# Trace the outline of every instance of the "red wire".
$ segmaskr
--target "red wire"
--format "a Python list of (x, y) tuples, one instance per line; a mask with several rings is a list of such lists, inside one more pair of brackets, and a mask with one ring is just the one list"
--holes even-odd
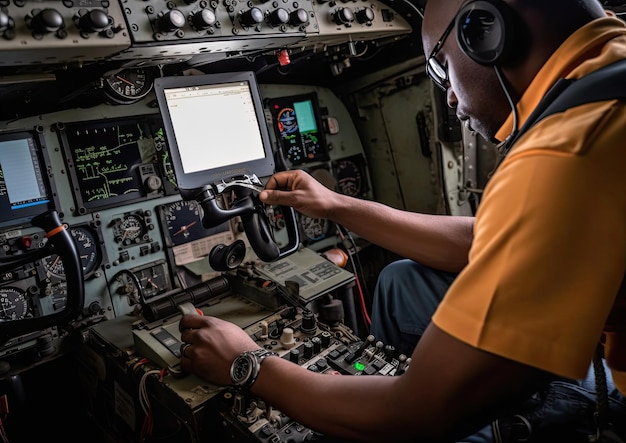
[[(352, 263), (353, 272), (355, 276), (355, 279), (358, 290), (361, 309), (362, 315), (368, 327), (371, 325), (371, 320), (367, 311), (364, 295), (353, 259), (349, 250), (348, 253), (351, 259)], [(340, 228), (337, 231), (340, 238), (342, 242), (346, 239)]]
[(363, 292), (360, 283), (358, 276), (355, 273), (356, 277), (355, 279), (358, 290), (362, 314), (367, 325), (370, 326), (371, 324), (371, 320), (367, 311)]

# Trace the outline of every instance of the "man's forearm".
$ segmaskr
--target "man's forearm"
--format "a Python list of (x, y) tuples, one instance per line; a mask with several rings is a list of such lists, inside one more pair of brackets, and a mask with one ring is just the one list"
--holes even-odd
[(474, 218), (469, 217), (423, 214), (398, 210), (379, 203), (342, 196), (331, 212), (329, 218), (369, 241), (404, 257), (412, 259), (424, 265), (445, 271), (458, 272), (467, 264), (469, 250), (472, 242)]

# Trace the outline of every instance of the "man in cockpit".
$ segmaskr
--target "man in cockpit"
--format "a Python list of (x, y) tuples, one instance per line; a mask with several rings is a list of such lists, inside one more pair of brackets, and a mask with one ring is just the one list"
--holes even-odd
[[(626, 394), (626, 294), (622, 285), (626, 263), (626, 141), (626, 102), (612, 99), (580, 105), (544, 118), (515, 140), (519, 131), (553, 85), (561, 78), (578, 79), (626, 57), (626, 25), (594, 0), (431, 0), (426, 7), (422, 31), (427, 71), (460, 119), (488, 140), (503, 142), (505, 157), (488, 183), (475, 218), (411, 213), (329, 191), (302, 170), (280, 172), (271, 177), (260, 197), (266, 204), (287, 205), (308, 216), (330, 219), (368, 240), (407, 258), (389, 266), (380, 276), (372, 316), (372, 334), (411, 356), (410, 368), (401, 376), (340, 377), (314, 373), (280, 358), (266, 357), (258, 373), (245, 387), (301, 423), (324, 434), (357, 441), (458, 441), (502, 417), (513, 417), (532, 395), (556, 380), (584, 379), (596, 352), (600, 348), (612, 379), (620, 392)], [(240, 354), (259, 348), (239, 327), (216, 318), (186, 316), (181, 320), (182, 338), (187, 343), (181, 367), (219, 385), (231, 384), (230, 367)], [(598, 428), (598, 436), (622, 429)]]

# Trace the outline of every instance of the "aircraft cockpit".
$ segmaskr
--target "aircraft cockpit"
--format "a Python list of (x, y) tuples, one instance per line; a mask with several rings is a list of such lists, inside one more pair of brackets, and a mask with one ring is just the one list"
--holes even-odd
[[(106, 442), (311, 441), (316, 433), (254, 397), (230, 388), (213, 386), (180, 370), (181, 344), (178, 321), (183, 313), (199, 311), (235, 322), (261, 345), (312, 371), (359, 375), (399, 375), (410, 365), (410, 359), (369, 334), (371, 298), (379, 271), (397, 257), (329, 220), (308, 217), (288, 207), (263, 205), (257, 197), (274, 171), (302, 168), (328, 188), (361, 199), (375, 200), (397, 208), (436, 214), (473, 215), (498, 157), (497, 148), (463, 126), (446, 104), (446, 96), (427, 78), (420, 34), (423, 2), (407, 0), (143, 0), (0, 0), (0, 434), (13, 443), (49, 440)], [(620, 2), (604, 2), (620, 16), (626, 7)]]

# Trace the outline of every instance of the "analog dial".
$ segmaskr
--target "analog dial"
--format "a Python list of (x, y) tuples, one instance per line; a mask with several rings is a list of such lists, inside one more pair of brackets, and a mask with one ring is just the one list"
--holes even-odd
[(362, 159), (353, 157), (340, 160), (334, 163), (334, 170), (337, 182), (337, 188), (340, 193), (355, 197), (364, 197), (368, 191), (367, 179), (365, 175), (364, 165)]
[(5, 320), (16, 320), (25, 318), (28, 312), (28, 300), (25, 292), (21, 289), (13, 287), (0, 288), (0, 319)]
[(134, 272), (142, 288), (143, 295), (145, 299), (150, 299), (171, 289), (170, 283), (165, 266), (159, 264)]
[(130, 68), (128, 69), (123, 69), (115, 73), (108, 75), (103, 78), (103, 84), (105, 96), (111, 101), (116, 104), (129, 104), (134, 103), (140, 100), (150, 93), (153, 87), (153, 79), (149, 71), (143, 68)]
[(198, 203), (195, 200), (189, 201), (182, 200), (165, 205), (161, 209), (162, 219), (166, 227), (168, 236), (172, 246), (176, 246), (211, 236), (224, 231), (224, 226), (208, 229), (203, 226), (202, 221), (203, 213)]
[[(100, 264), (102, 258), (100, 249), (98, 245), (96, 234), (92, 229), (84, 226), (69, 227), (69, 231), (76, 244), (82, 269), (84, 278), (89, 278)], [(65, 275), (62, 261), (58, 255), (54, 254), (43, 259), (43, 265), (48, 276), (64, 279)]]
[(125, 246), (141, 242), (147, 231), (145, 223), (142, 217), (136, 214), (126, 214), (120, 219), (116, 221), (114, 226), (115, 232), (115, 241)]
[(303, 235), (309, 240), (313, 241), (320, 240), (326, 237), (330, 230), (332, 224), (329, 220), (321, 218), (315, 218), (307, 216), (301, 214), (299, 218), (302, 229)]

